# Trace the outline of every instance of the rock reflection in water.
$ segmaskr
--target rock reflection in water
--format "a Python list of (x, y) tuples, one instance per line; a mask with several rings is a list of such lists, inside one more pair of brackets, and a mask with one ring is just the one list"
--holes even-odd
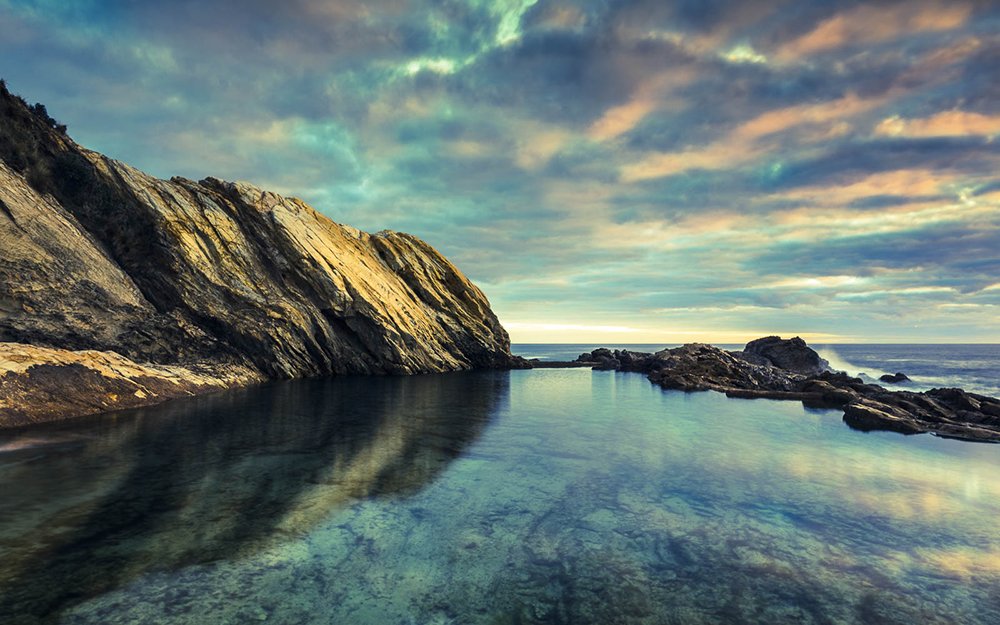
[[(554, 369), (407, 379), (339, 380), (259, 389), (258, 399), (221, 396), (218, 410), (196, 402), (191, 415), (128, 418), (88, 441), (71, 431), (37, 431), (0, 445), (24, 447), (0, 460), (2, 608), (51, 612), (64, 625), (240, 625), (261, 621), (293, 625), (476, 624), (773, 625), (779, 623), (886, 625), (994, 625), (1000, 622), (1000, 459), (997, 448), (929, 437), (851, 431), (835, 412), (813, 411), (791, 402), (733, 400), (717, 393), (666, 393), (637, 375)], [(59, 444), (31, 448), (39, 437), (62, 439)], [(38, 623), (23, 615), (0, 623)]]
[(334, 511), (360, 498), (394, 496), (416, 492), (442, 471), (480, 433), (507, 395), (507, 373), (458, 374), (401, 378), (349, 378), (290, 382), (216, 395), (4, 437), (0, 442), (0, 477), (6, 485), (17, 484), (0, 501), (0, 622), (45, 622), (70, 605), (117, 588), (150, 571), (168, 571), (190, 565), (251, 554), (277, 540), (303, 534)]

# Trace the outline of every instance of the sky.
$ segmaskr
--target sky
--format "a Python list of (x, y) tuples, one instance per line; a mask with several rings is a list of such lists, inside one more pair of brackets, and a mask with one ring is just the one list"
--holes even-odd
[(702, 341), (737, 343), (768, 334), (799, 335), (812, 342), (1000, 342), (1000, 2), (837, 2), (826, 0), (546, 1), (171, 0), (0, 0), (0, 77), (30, 102), (41, 101), (79, 143), (162, 177), (241, 179), (303, 199), (334, 220), (372, 231), (389, 229), (415, 233), (440, 250), (484, 290), (514, 342), (667, 343)]

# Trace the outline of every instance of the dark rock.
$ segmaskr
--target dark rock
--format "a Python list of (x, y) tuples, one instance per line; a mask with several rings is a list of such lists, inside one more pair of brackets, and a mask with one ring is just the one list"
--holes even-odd
[(614, 355), (611, 349), (605, 348), (598, 348), (590, 352), (581, 354), (577, 357), (576, 362), (587, 363), (599, 363), (605, 360), (613, 359)]
[(878, 378), (880, 381), (888, 383), (897, 384), (910, 381), (910, 378), (901, 372), (898, 372), (894, 374), (884, 374)]
[(537, 359), (526, 359), (520, 356), (513, 355), (509, 362), (509, 368), (512, 369), (523, 370), (535, 368), (541, 361)]
[(815, 351), (808, 347), (803, 339), (796, 337), (785, 340), (775, 335), (754, 340), (748, 343), (743, 350), (745, 354), (766, 359), (767, 363), (779, 368), (798, 373), (807, 374), (816, 374), (829, 369), (829, 363), (820, 357)]
[[(709, 345), (691, 344), (657, 353), (654, 357), (656, 366), (646, 363), (649, 379), (667, 389), (690, 391), (713, 390), (723, 392), (732, 397), (800, 400), (807, 406), (843, 408), (845, 422), (852, 427), (863, 430), (887, 430), (909, 434), (928, 432), (959, 439), (1000, 442), (1000, 400), (966, 392), (960, 389), (936, 389), (922, 393), (888, 390), (841, 372), (823, 371), (809, 375), (788, 369), (792, 365), (803, 369), (812, 360), (802, 339), (794, 339), (776, 351), (766, 347), (776, 345), (774, 336), (749, 343), (751, 352), (728, 352)], [(762, 363), (761, 357), (770, 361), (772, 355), (785, 367)], [(787, 357), (789, 353), (800, 354), (794, 359)]]
[(611, 357), (605, 357), (596, 361), (593, 367), (594, 370), (609, 370), (614, 371), (619, 369), (622, 363), (617, 358)]
[(632, 352), (625, 350), (612, 350), (608, 348), (598, 348), (590, 352), (581, 354), (573, 363), (565, 366), (581, 366), (586, 365), (590, 366), (595, 370), (636, 371), (644, 371), (647, 364), (652, 357), (650, 353)]
[(730, 352), (710, 345), (694, 343), (652, 354), (600, 348), (581, 356), (572, 363), (535, 363), (542, 367), (590, 366), (594, 369), (643, 372), (653, 382), (666, 389), (689, 392), (715, 390), (734, 398), (796, 400), (811, 408), (838, 408), (844, 410), (844, 421), (851, 427), (865, 431), (886, 430), (909, 434), (927, 432), (962, 440), (1000, 442), (1000, 400), (951, 388), (934, 389), (926, 392), (892, 391), (841, 372), (830, 371), (824, 361), (799, 338), (784, 340), (777, 337), (767, 337), (749, 342), (746, 351)]
[(887, 430), (907, 434), (921, 433), (927, 431), (907, 414), (885, 404), (869, 400), (859, 400), (844, 406), (844, 421), (852, 427), (863, 431), (880, 430)]
[(734, 389), (781, 391), (793, 391), (795, 379), (789, 372), (770, 366), (753, 364), (738, 356), (710, 345), (700, 344), (690, 344), (662, 351), (655, 355), (661, 366), (650, 372), (649, 379), (665, 388), (689, 391), (718, 390), (723, 392)]
[(936, 388), (926, 392), (927, 396), (933, 399), (951, 406), (957, 409), (975, 411), (981, 411), (983, 400), (989, 401), (991, 399), (967, 393), (964, 390), (956, 388)]

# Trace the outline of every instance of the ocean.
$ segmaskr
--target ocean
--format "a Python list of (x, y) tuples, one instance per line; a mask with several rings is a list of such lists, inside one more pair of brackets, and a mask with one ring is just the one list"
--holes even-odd
[[(1000, 620), (1000, 446), (886, 432), (861, 433), (844, 425), (839, 411), (808, 409), (798, 402), (730, 399), (721, 394), (663, 391), (638, 374), (569, 368), (392, 377), (351, 377), (281, 382), (0, 434), (0, 623), (7, 625), (241, 624), (258, 622), (295, 625), (472, 624), (477, 625), (798, 623), (996, 625)], [(989, 380), (992, 363), (985, 348), (900, 347), (894, 350), (837, 346), (834, 353), (871, 373), (900, 369), (923, 380)], [(563, 359), (584, 351), (584, 346), (516, 347), (521, 354)]]
[[(811, 346), (835, 368), (875, 383), (881, 374), (902, 372), (911, 378), (911, 383), (900, 385), (887, 385), (888, 388), (922, 391), (937, 387), (959, 387), (971, 392), (1000, 397), (1000, 345), (994, 344), (844, 344), (826, 345), (818, 344)], [(677, 345), (649, 344), (597, 345), (585, 344), (514, 344), (511, 351), (526, 358), (538, 358), (542, 360), (572, 360), (581, 354), (599, 347), (647, 352), (654, 352)], [(718, 345), (724, 349), (741, 350), (744, 345)]]

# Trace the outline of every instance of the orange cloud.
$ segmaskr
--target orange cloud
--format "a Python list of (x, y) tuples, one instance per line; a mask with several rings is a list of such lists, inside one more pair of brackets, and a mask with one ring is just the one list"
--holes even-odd
[(963, 136), (976, 135), (989, 136), (1000, 134), (1000, 115), (984, 115), (979, 113), (954, 110), (941, 112), (926, 118), (903, 119), (897, 116), (884, 119), (874, 129), (875, 135), (892, 136), (919, 137)]
[(905, 169), (872, 174), (850, 183), (844, 184), (809, 186), (784, 193), (780, 197), (809, 203), (819, 206), (841, 206), (849, 204), (853, 201), (870, 197), (891, 195), (912, 197), (937, 195), (946, 191), (948, 186), (958, 182), (958, 176), (927, 169)]
[(859, 234), (877, 234), (908, 231), (927, 226), (947, 223), (972, 222), (988, 219), (997, 212), (997, 207), (993, 205), (954, 203), (948, 204), (928, 202), (897, 207), (866, 210), (826, 207), (818, 212), (815, 206), (807, 206), (777, 213), (766, 220), (773, 227), (767, 234), (773, 240), (817, 241), (828, 240), (834, 231), (839, 236), (853, 236)]
[(650, 113), (669, 103), (669, 94), (674, 90), (691, 82), (696, 77), (692, 71), (673, 71), (663, 73), (643, 82), (636, 90), (627, 103), (607, 109), (603, 115), (591, 125), (587, 132), (591, 139), (602, 141), (615, 138), (634, 128)]
[(737, 138), (749, 140), (783, 131), (793, 127), (809, 124), (821, 124), (839, 121), (866, 111), (882, 103), (884, 98), (860, 99), (852, 93), (842, 98), (828, 102), (794, 106), (767, 112), (737, 128), (734, 134)]
[(656, 101), (650, 97), (639, 96), (625, 104), (608, 109), (602, 117), (591, 125), (587, 133), (591, 138), (601, 141), (614, 138), (632, 129), (644, 118), (657, 107)]
[(558, 153), (571, 137), (570, 133), (561, 129), (545, 129), (539, 125), (528, 123), (522, 124), (525, 131), (519, 135), (525, 138), (518, 142), (515, 158), (516, 164), (521, 168), (527, 170), (533, 170), (545, 165), (554, 155)]
[(841, 47), (848, 44), (873, 43), (890, 40), (904, 34), (919, 32), (951, 30), (964, 24), (971, 14), (971, 5), (956, 2), (940, 3), (916, 3), (908, 2), (886, 7), (874, 6), (862, 6), (833, 16), (822, 22), (812, 31), (790, 42), (779, 49), (777, 56), (780, 60), (788, 61)]
[(844, 133), (845, 119), (869, 110), (886, 102), (890, 96), (862, 99), (851, 93), (840, 99), (824, 103), (799, 105), (766, 112), (740, 125), (724, 138), (704, 147), (675, 152), (650, 153), (638, 162), (622, 167), (621, 178), (626, 183), (667, 176), (693, 169), (717, 169), (739, 165), (768, 154), (772, 147), (761, 141), (771, 135), (801, 126), (829, 126), (826, 132), (818, 136), (825, 136), (831, 132)]

